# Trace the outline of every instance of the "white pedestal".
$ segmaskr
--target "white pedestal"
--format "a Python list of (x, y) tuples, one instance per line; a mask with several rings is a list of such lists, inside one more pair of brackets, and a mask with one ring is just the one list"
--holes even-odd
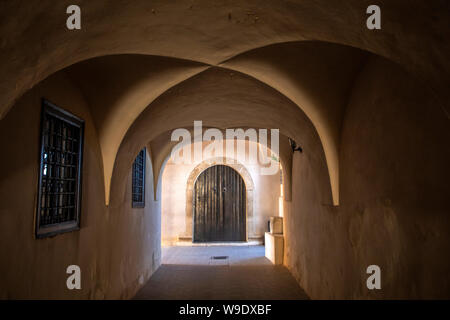
[(265, 255), (272, 263), (276, 265), (283, 264), (284, 238), (282, 234), (274, 234), (267, 232), (265, 234)]

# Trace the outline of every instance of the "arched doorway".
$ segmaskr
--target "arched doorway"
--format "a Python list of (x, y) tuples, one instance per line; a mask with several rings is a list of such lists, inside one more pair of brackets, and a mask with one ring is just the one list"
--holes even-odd
[(244, 181), (237, 171), (230, 167), (225, 165), (216, 165), (208, 168), (200, 174), (195, 183), (193, 195), (193, 211), (194, 223), (193, 242), (199, 242), (230, 241), (246, 241), (246, 187)]

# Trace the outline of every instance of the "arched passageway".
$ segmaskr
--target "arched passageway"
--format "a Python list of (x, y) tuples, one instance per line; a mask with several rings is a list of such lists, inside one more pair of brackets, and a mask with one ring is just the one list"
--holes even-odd
[[(279, 129), (280, 147), (278, 157), (283, 169), (283, 189), (272, 193), (272, 200), (280, 198), (284, 213), (284, 265), (311, 298), (449, 298), (450, 278), (446, 276), (450, 261), (441, 254), (450, 250), (449, 218), (449, 100), (450, 64), (448, 60), (449, 14), (447, 3), (437, 0), (419, 2), (382, 0), (383, 30), (369, 30), (365, 27), (366, 3), (358, 0), (338, 1), (238, 1), (138, 1), (124, 9), (119, 1), (79, 1), (83, 9), (83, 30), (68, 32), (63, 23), (66, 1), (43, 0), (36, 4), (19, 5), (14, 0), (0, 3), (0, 36), (0, 142), (1, 156), (0, 187), (0, 250), (5, 258), (0, 263), (0, 298), (131, 298), (161, 266), (161, 247), (164, 219), (164, 174), (172, 148), (171, 133), (181, 127), (192, 133), (195, 121), (201, 120), (205, 129)], [(61, 208), (75, 205), (64, 200), (64, 190), (42, 189), (42, 144), (47, 134), (40, 126), (43, 98), (84, 122), (84, 128), (79, 205), (81, 218), (78, 229), (37, 240), (35, 231), (41, 192), (58, 193)], [(133, 173), (135, 157), (144, 147), (145, 205), (133, 208), (132, 194), (137, 190)], [(75, 263), (84, 271), (83, 290), (65, 291), (66, 267)], [(375, 263), (383, 272), (383, 290), (368, 290), (366, 268)], [(254, 206), (253, 217), (265, 211), (253, 230), (256, 237), (275, 208)], [(182, 201), (182, 226), (173, 236), (187, 236), (186, 201)], [(62, 171), (71, 166), (63, 160), (58, 159)], [(53, 132), (56, 137), (77, 139)], [(59, 186), (63, 189), (62, 176), (57, 176)], [(180, 187), (186, 198), (186, 183)], [(254, 180), (254, 191), (262, 184)]]
[[(159, 182), (161, 190), (162, 241), (163, 245), (173, 245), (180, 241), (192, 243), (193, 239), (193, 212), (195, 183), (202, 172), (213, 166), (224, 165), (231, 167), (242, 177), (245, 186), (246, 202), (245, 206), (246, 220), (246, 235), (244, 240), (250, 243), (263, 243), (264, 233), (267, 229), (267, 223), (271, 216), (282, 216), (284, 212), (280, 208), (280, 201), (290, 201), (287, 190), (289, 189), (287, 178), (281, 185), (281, 164), (290, 158), (283, 152), (285, 148), (280, 148), (279, 152), (275, 158), (270, 164), (262, 164), (258, 161), (254, 162), (249, 156), (250, 150), (262, 151), (260, 144), (243, 140), (245, 148), (245, 157), (241, 157), (236, 154), (232, 157), (208, 155), (206, 151), (211, 146), (211, 142), (200, 142), (204, 151), (202, 159), (187, 164), (175, 162), (172, 155), (165, 161)], [(261, 174), (264, 169), (275, 168), (274, 172), (269, 175)], [(188, 147), (195, 151), (197, 142)], [(239, 140), (232, 142), (236, 147), (240, 144)], [(286, 174), (288, 165), (282, 169)], [(224, 140), (223, 145), (227, 144), (230, 140)], [(273, 153), (270, 148), (266, 152)], [(223, 154), (227, 152), (224, 147)]]

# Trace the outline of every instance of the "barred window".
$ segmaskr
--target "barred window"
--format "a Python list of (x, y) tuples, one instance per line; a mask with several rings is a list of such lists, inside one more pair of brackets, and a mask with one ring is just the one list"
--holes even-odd
[(146, 154), (146, 150), (145, 148), (140, 151), (135, 160), (133, 164), (132, 185), (132, 208), (141, 208), (145, 207), (145, 174)]
[(41, 139), (38, 196), (36, 224), (36, 237), (40, 238), (79, 229), (80, 225), (81, 195), (81, 179), (84, 121), (43, 99), (42, 105), (41, 126)]

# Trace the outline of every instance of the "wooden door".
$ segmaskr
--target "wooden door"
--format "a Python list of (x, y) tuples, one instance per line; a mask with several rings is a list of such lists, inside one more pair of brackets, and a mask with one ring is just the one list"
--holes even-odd
[(222, 165), (216, 165), (207, 169), (200, 174), (195, 183), (193, 196), (194, 237), (193, 242), (234, 241), (246, 241), (246, 191), (245, 184), (241, 176), (235, 170), (228, 166)]

